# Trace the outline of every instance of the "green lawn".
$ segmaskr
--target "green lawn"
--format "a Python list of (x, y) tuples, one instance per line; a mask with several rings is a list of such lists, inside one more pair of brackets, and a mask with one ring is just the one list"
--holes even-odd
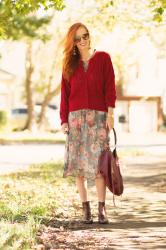
[(5, 250), (14, 249), (14, 250), (21, 249), (33, 249), (37, 241), (37, 233), (43, 225), (56, 218), (64, 217), (68, 217), (71, 211), (66, 211), (62, 208), (70, 206), (68, 205), (69, 188), (72, 194), (74, 191), (73, 178), (68, 178), (66, 179), (62, 178), (62, 163), (48, 163), (50, 164), (31, 166), (29, 170), (27, 171), (1, 176), (0, 177), (0, 245), (0, 249), (7, 249)]

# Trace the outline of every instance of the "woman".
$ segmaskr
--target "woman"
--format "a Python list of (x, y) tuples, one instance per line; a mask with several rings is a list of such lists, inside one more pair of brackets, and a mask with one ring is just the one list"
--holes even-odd
[(114, 72), (110, 56), (106, 52), (96, 51), (90, 52), (90, 35), (86, 26), (81, 23), (75, 23), (70, 27), (66, 36), (64, 51), (63, 69), (61, 85), (61, 94), (60, 113), (62, 129), (64, 133), (68, 134), (66, 142), (64, 177), (71, 175), (76, 177), (76, 184), (82, 203), (83, 208), (84, 222), (88, 224), (93, 222), (90, 207), (90, 203), (87, 196), (87, 179), (94, 179), (95, 181), (98, 199), (98, 221), (103, 224), (108, 223), (105, 206), (106, 191), (106, 187), (104, 179), (98, 171), (98, 159), (102, 150), (108, 146), (109, 140), (108, 132), (114, 127), (114, 120), (113, 109), (115, 106), (116, 97)]

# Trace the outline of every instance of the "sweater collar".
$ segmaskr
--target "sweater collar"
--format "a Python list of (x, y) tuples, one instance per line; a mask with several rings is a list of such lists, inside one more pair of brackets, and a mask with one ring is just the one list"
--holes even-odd
[[(88, 60), (89, 62), (93, 57), (94, 59), (94, 55), (95, 56), (97, 52), (95, 48), (93, 52), (93, 53)], [(83, 61), (80, 57), (79, 62), (79, 64), (83, 64)]]

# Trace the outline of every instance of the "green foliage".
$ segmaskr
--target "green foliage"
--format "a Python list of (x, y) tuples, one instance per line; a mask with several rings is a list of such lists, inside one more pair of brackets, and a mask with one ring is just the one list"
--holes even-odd
[(154, 15), (153, 18), (154, 21), (159, 22), (163, 22), (164, 20), (165, 13), (166, 9), (166, 0), (151, 0), (150, 5), (150, 7), (152, 7)]
[(163, 117), (163, 124), (165, 128), (166, 126), (166, 114), (164, 114)]
[(45, 33), (45, 31), (40, 30), (40, 28), (46, 25), (50, 22), (51, 18), (52, 17), (46, 17), (40, 18), (34, 17), (36, 16), (30, 17), (14, 16), (12, 20), (6, 28), (5, 33), (6, 39), (10, 39), (12, 37), (13, 40), (16, 40), (24, 38), (24, 37), (37, 38), (42, 40), (45, 41), (49, 38)]
[(1, 109), (0, 114), (0, 128), (5, 126), (7, 123), (7, 112), (6, 111), (2, 111)]
[(46, 10), (50, 8), (53, 8), (57, 10), (61, 10), (64, 8), (64, 4), (62, 0), (2, 0), (0, 3), (0, 8), (3, 9), (3, 13), (7, 15), (11, 15), (11, 13), (13, 13), (21, 15), (26, 15), (37, 10), (42, 7)]
[[(32, 37), (36, 36), (35, 29), (41, 27), (43, 24), (48, 23), (48, 18), (40, 18), (38, 19), (31, 16), (28, 14), (33, 14), (40, 8), (44, 8), (44, 10), (46, 10), (50, 8), (53, 8), (57, 10), (62, 10), (64, 7), (63, 0), (15, 0), (11, 1), (7, 0), (4, 0), (0, 1), (0, 38), (3, 39), (7, 39), (11, 38), (15, 40), (16, 39), (20, 39), (21, 35), (24, 35)], [(32, 31), (31, 28), (29, 31), (29, 26), (32, 27)]]
[(143, 30), (147, 27), (154, 26), (161, 22), (165, 21), (166, 0), (143, 0), (139, 1), (127, 0), (122, 1), (120, 0), (116, 0), (112, 1), (108, 0), (99, 1), (101, 0), (96, 0), (97, 11), (92, 16), (90, 22), (94, 23), (94, 27), (101, 29), (101, 31), (106, 28), (112, 31), (115, 26), (119, 23), (121, 27), (126, 26), (132, 29)]

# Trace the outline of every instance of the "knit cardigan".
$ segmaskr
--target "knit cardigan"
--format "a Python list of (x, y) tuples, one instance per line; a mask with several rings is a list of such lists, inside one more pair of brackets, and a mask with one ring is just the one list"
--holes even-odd
[(83, 61), (81, 60), (79, 61), (78, 66), (68, 82), (64, 77), (62, 73), (61, 86), (60, 114), (61, 121), (61, 125), (68, 122), (68, 118), (69, 112), (78, 110), (83, 109), (88, 109), (108, 112), (108, 107), (115, 107), (116, 95), (115, 82), (115, 78), (114, 71), (110, 55), (108, 53), (101, 51), (96, 51), (94, 55), (90, 58), (87, 70), (85, 72), (83, 65)]

